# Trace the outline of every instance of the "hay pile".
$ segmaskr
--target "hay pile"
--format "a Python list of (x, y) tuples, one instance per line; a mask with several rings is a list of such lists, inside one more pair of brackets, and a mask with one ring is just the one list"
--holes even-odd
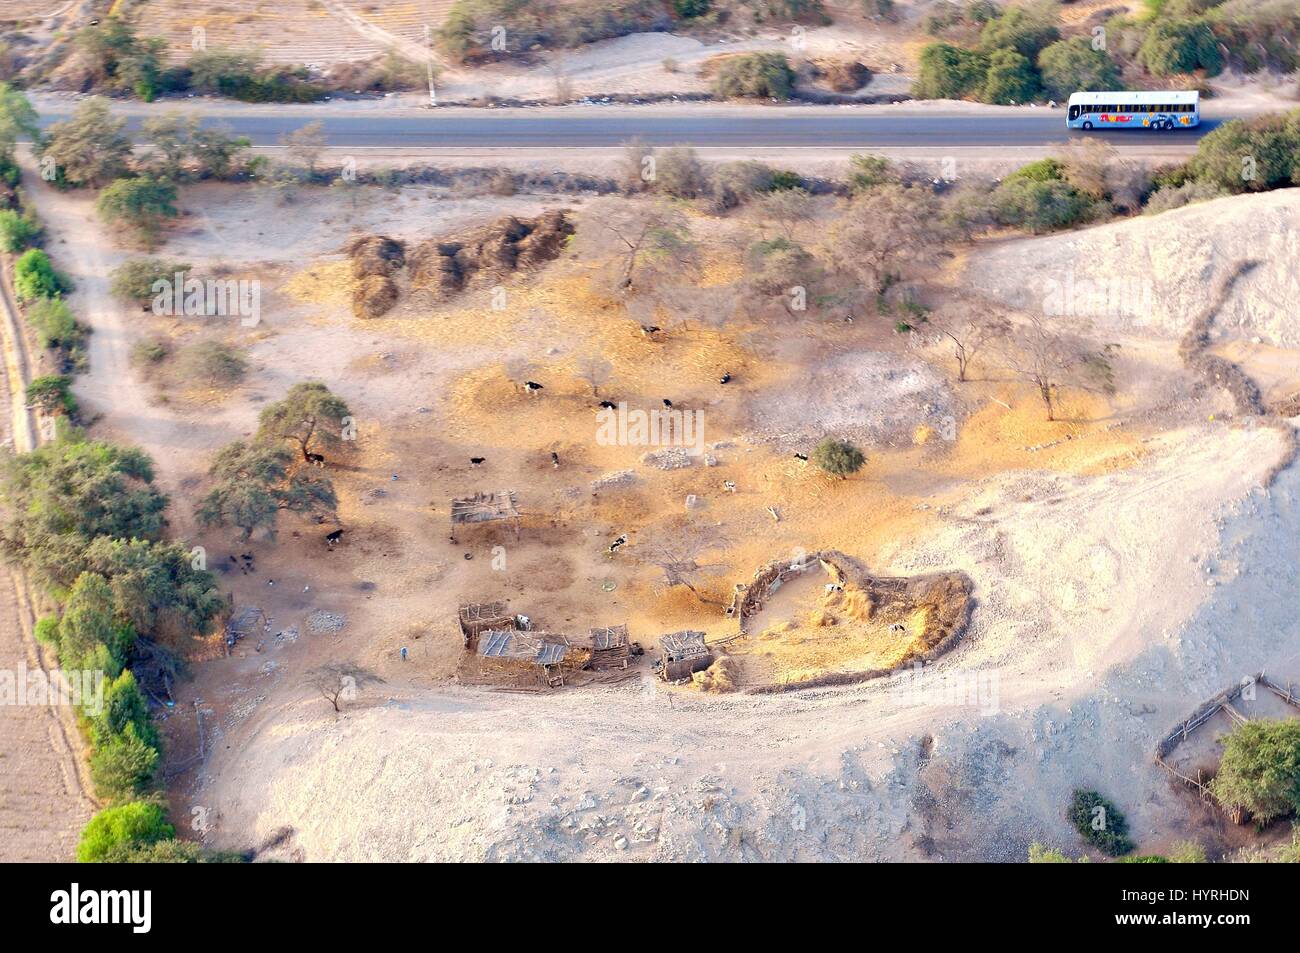
[(401, 243), (388, 237), (375, 235), (358, 238), (349, 243), (346, 249), (351, 261), (352, 275), (358, 280), (352, 296), (353, 313), (359, 318), (377, 318), (395, 307), (400, 292), (393, 277), (406, 263), (405, 250)]
[(412, 280), (417, 285), (435, 288), (445, 296), (460, 292), (478, 274), (501, 277), (517, 271), (532, 269), (558, 257), (574, 228), (563, 210), (552, 210), (532, 220), (522, 220), (510, 215), (501, 219), (463, 240), (427, 241), (415, 247), (408, 258)]
[(739, 665), (731, 656), (722, 654), (707, 669), (693, 673), (692, 679), (696, 687), (705, 692), (722, 694), (736, 691), (738, 687)]

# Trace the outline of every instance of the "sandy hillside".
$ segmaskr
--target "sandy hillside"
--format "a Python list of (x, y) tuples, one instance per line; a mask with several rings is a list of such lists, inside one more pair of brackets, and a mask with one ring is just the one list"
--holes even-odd
[(1300, 325), (1293, 307), (1300, 298), (1300, 188), (1201, 203), (1173, 211), (1048, 237), (1010, 241), (971, 258), (965, 277), (966, 284), (1015, 307), (1079, 317), (1107, 330), (1172, 337), (1186, 332), (1192, 318), (1206, 305), (1205, 290), (1242, 260), (1258, 263), (1234, 284), (1231, 295), (1214, 321), (1217, 335), (1222, 340), (1262, 339), (1258, 342), (1285, 348), (1300, 347)]

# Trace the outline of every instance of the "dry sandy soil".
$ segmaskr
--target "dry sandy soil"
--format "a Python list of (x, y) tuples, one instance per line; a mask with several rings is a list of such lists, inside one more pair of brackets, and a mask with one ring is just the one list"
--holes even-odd
[[(1078, 850), (1062, 814), (1072, 786), (1096, 787), (1126, 810), (1144, 851), (1194, 833), (1214, 851), (1228, 841), (1150, 762), (1154, 741), (1202, 700), (1249, 671), (1300, 680), (1293, 614), (1300, 472), (1290, 466), (1265, 485), (1291, 445), (1279, 428), (1231, 418), (1227, 396), (1188, 380), (1175, 353), (1181, 311), (1139, 327), (1117, 320), (1106, 331), (1122, 347), (1114, 396), (1067, 392), (1060, 421), (1048, 422), (1026, 388), (988, 366), (956, 386), (946, 349), (921, 335), (895, 335), (890, 321), (771, 323), (748, 318), (646, 338), (591, 286), (590, 263), (563, 257), (539, 274), (504, 281), (507, 308), (493, 311), (484, 286), (446, 304), (411, 294), (385, 318), (360, 322), (348, 309), (350, 274), (339, 250), (350, 233), (377, 230), (407, 240), (445, 236), (509, 213), (528, 215), (560, 203), (551, 196), (463, 199), (428, 189), (369, 194), (354, 210), (345, 197), (317, 190), (283, 206), (272, 193), (218, 185), (184, 190), (185, 218), (161, 252), (264, 282), (262, 324), (162, 319), (126, 310), (108, 298), (104, 274), (131, 252), (113, 246), (90, 216), (90, 197), (47, 190), (34, 175), (33, 200), (57, 240), (51, 252), (79, 284), (72, 306), (94, 326), (90, 372), (76, 386), (100, 433), (141, 444), (156, 457), (177, 532), (204, 545), (238, 604), (262, 605), (272, 618), (265, 636), (222, 659), (211, 642), (166, 730), (178, 816), (204, 808), (210, 843), (249, 847), (281, 834), (278, 855), (309, 859), (1021, 859), (1034, 839)], [(550, 629), (582, 638), (587, 627), (627, 622), (640, 643), (688, 626), (718, 639), (735, 631), (717, 605), (761, 563), (820, 548), (846, 551), (874, 572), (896, 576), (960, 569), (974, 582), (977, 607), (965, 639), (920, 675), (778, 696), (712, 695), (656, 682), (642, 660), (632, 682), (534, 694), (467, 686), (455, 606), (498, 597)], [(323, 526), (285, 516), (277, 543), (197, 528), (189, 514), (213, 450), (254, 428), (258, 408), (306, 378), (321, 378), (347, 400), (359, 425), (358, 441), (329, 461), (345, 542), (327, 550)], [(643, 449), (594, 442), (594, 397), (573, 372), (579, 358), (598, 351), (615, 367), (600, 395), (649, 408), (665, 397), (703, 412), (712, 461), (665, 472), (642, 462)], [(977, 249), (932, 290), (937, 296), (1000, 291), (997, 276), (1039, 256), (1060, 262), (1065, 239), (1106, 249), (1132, 239), (1169, 261), (1192, 209), (1070, 236)], [(252, 369), (229, 393), (205, 393), (130, 365), (130, 344), (149, 333), (178, 342), (216, 336), (246, 350)], [(685, 519), (726, 537), (697, 583), (705, 603), (646, 564), (648, 543)], [(520, 491), (522, 539), (489, 527), (446, 538), (451, 496), (508, 487)], [(844, 431), (863, 441), (869, 463), (853, 480), (831, 480), (790, 456), (820, 433)], [(339, 715), (303, 682), (307, 669), (327, 661), (355, 661), (381, 676)], [(1275, 220), (1293, 231), (1294, 193), (1225, 201), (1222, 220)], [(725, 285), (739, 274), (722, 223), (696, 216), (692, 224), (714, 249), (702, 283)], [(510, 357), (532, 360), (544, 397), (521, 396), (501, 372)], [(195, 766), (194, 708), (203, 713), (207, 758)], [(593, 494), (591, 481), (627, 469), (631, 482)], [(1273, 361), (1284, 374), (1294, 343), (1277, 331)], [(229, 568), (231, 554), (255, 553), (253, 572)], [(1227, 324), (1224, 347), (1252, 331)], [(1259, 243), (1263, 275), (1280, 266)], [(621, 532), (631, 541), (614, 556), (606, 547)], [(588, 201), (566, 201), (581, 225)]]

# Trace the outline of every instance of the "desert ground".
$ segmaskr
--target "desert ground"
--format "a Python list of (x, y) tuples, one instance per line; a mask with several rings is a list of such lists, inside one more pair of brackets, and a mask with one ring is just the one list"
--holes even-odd
[[(935, 307), (968, 299), (1031, 310), (1053, 280), (1156, 276), (1151, 308), (1079, 314), (1117, 348), (1113, 391), (1067, 390), (1050, 422), (1029, 385), (982, 359), (959, 384), (949, 347), (933, 332), (902, 333), (885, 316), (713, 314), (647, 336), (595, 278), (606, 261), (569, 250), (547, 266), (439, 299), (401, 279), (398, 306), (377, 319), (354, 316), (348, 239), (378, 233), (412, 245), (563, 208), (582, 234), (604, 207), (589, 195), (458, 193), (433, 187), (277, 190), (219, 183), (184, 187), (181, 218), (157, 252), (214, 274), (256, 278), (263, 285), (261, 322), (147, 315), (110, 297), (107, 274), (137, 252), (106, 234), (85, 194), (53, 190), (32, 173), (31, 200), (55, 239), (49, 251), (76, 284), (71, 306), (95, 331), (76, 393), (96, 435), (139, 445), (155, 458), (177, 536), (203, 547), (235, 604), (263, 608), (268, 626), (225, 656), (219, 635), (190, 647), (194, 675), (163, 722), (173, 817), (201, 816), (204, 842), (298, 860), (656, 859), (1023, 860), (1029, 843), (1074, 844), (1062, 807), (1075, 787), (1098, 787), (1124, 808), (1144, 853), (1193, 835), (1218, 855), (1243, 837), (1151, 763), (1154, 743), (1208, 696), (1254, 672), (1300, 681), (1293, 612), (1300, 515), (1292, 420), (1239, 415), (1229, 393), (1188, 373), (1178, 351), (1206, 288), (1248, 253), (1255, 263), (1219, 307), (1212, 342), (1280, 400), (1300, 389), (1295, 333), (1287, 317), (1300, 216), (1300, 191), (1232, 198), (1051, 237), (985, 240), (948, 258), (926, 284)], [(717, 694), (656, 679), (649, 662), (660, 634), (689, 628), (720, 644), (737, 632), (722, 606), (765, 563), (836, 550), (863, 576), (965, 573), (975, 605), (959, 643), (937, 658), (861, 684), (780, 692), (812, 675), (907, 663), (917, 620), (864, 616), (803, 579), (772, 595), (745, 638), (721, 648), (737, 661), (735, 691)], [(322, 380), (349, 404), (358, 433), (326, 462), (339, 497), (337, 523), (282, 515), (276, 540), (199, 526), (192, 513), (216, 449), (255, 430), (258, 411), (301, 380)], [(493, 599), (580, 643), (590, 627), (625, 624), (648, 653), (615, 681), (573, 675), (562, 689), (493, 674), (463, 649), (456, 607)], [(664, 400), (703, 413), (705, 453), (676, 468), (638, 446), (601, 444), (594, 415), (602, 398), (649, 410)], [(241, 349), (251, 369), (230, 389), (197, 388), (167, 365), (144, 370), (130, 353), (146, 337), (175, 348), (215, 339)], [(698, 287), (723, 290), (738, 279), (747, 218), (688, 215), (707, 251)], [(521, 533), (494, 524), (448, 530), (451, 498), (506, 488), (519, 494)], [(324, 663), (353, 663), (378, 676), (337, 714), (306, 677)], [(714, 539), (689, 587), (669, 584), (652, 552), (685, 532)], [(827, 432), (855, 441), (868, 456), (862, 471), (842, 481), (798, 459)], [(592, 355), (611, 364), (597, 395), (577, 370)], [(544, 390), (523, 394), (506, 371), (520, 361)]]

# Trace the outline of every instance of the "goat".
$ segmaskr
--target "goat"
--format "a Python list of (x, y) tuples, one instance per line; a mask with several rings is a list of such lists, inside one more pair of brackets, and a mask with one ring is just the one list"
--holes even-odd
[(627, 538), (626, 534), (622, 534), (608, 547), (608, 552), (612, 553), (627, 542)]
[(727, 492), (734, 493), (736, 492), (737, 487), (734, 481), (726, 480), (723, 484), (724, 488)]
[(662, 401), (665, 408), (671, 409), (673, 406), (673, 402), (665, 397)]
[(326, 464), (324, 455), (317, 453), (306, 453), (306, 461), (319, 468), (325, 468)]
[(728, 383), (732, 380), (732, 376), (729, 372), (725, 372), (719, 380), (720, 384), (724, 385)]
[(470, 457), (470, 463), (471, 467), (476, 468), (485, 462), (486, 457)]
[(540, 390), (544, 389), (544, 385), (533, 381), (526, 381), (523, 386), (525, 390), (531, 394), (535, 394)]
[(797, 452), (793, 454), (794, 458), (803, 462), (807, 462), (809, 458), (806, 454), (798, 453)]
[(336, 543), (340, 541), (344, 533), (343, 529), (339, 528), (326, 535), (325, 539), (328, 546), (332, 549)]
[(662, 330), (659, 326), (645, 325), (641, 325), (640, 328), (643, 335), (647, 337), (651, 337)]
[(605, 400), (599, 401), (599, 406), (603, 409), (616, 409), (617, 405), (611, 401)]
[(552, 463), (554, 468), (559, 468), (560, 464), (559, 456), (557, 452), (552, 451), (550, 455)]

